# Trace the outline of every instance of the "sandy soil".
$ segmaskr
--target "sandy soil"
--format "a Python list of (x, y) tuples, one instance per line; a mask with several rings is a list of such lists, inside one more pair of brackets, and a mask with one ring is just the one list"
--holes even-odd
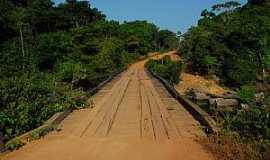
[(165, 56), (170, 56), (172, 60), (178, 61), (182, 59), (177, 55), (177, 51), (171, 51), (166, 53), (154, 55), (157, 53), (153, 53), (154, 56), (151, 56), (151, 54), (149, 55), (151, 58), (152, 59), (160, 59), (164, 57)]
[(180, 94), (184, 94), (191, 89), (193, 89), (206, 93), (208, 93), (221, 96), (222, 95), (229, 91), (225, 89), (220, 86), (216, 81), (209, 79), (207, 79), (201, 76), (189, 74), (190, 73), (182, 73), (181, 76), (181, 82), (177, 85), (175, 87)]
[[(215, 81), (210, 79), (207, 79), (201, 76), (187, 73), (182, 73), (180, 78), (181, 80), (181, 82), (177, 85), (175, 87), (180, 94), (184, 95), (185, 93), (191, 89), (193, 89), (206, 93), (208, 93), (221, 96), (222, 95), (229, 91), (225, 89), (218, 84), (219, 83)], [(166, 53), (163, 55), (159, 55), (158, 59), (166, 55), (168, 55), (170, 56), (172, 60), (178, 61), (182, 59), (181, 58), (176, 52), (177, 51), (174, 51)]]
[(200, 128), (199, 123), (174, 99), (170, 95), (160, 83), (145, 72), (144, 67), (145, 61), (141, 61), (131, 66), (127, 71), (116, 77), (113, 81), (108, 84), (93, 97), (95, 105), (93, 109), (87, 109), (75, 111), (61, 123), (62, 131), (58, 132), (54, 132), (39, 140), (33, 142), (16, 151), (10, 153), (0, 157), (1, 160), (92, 160), (165, 160), (208, 160), (213, 158), (201, 145), (196, 142), (197, 136), (205, 136)]

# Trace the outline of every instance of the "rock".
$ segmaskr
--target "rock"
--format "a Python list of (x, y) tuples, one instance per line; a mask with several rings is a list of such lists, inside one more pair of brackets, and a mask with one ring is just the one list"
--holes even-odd
[(237, 94), (237, 93), (229, 91), (228, 92), (221, 94), (219, 94), (207, 93), (207, 96), (211, 97), (213, 99), (221, 98), (224, 99), (240, 99), (240, 98)]
[(231, 107), (238, 106), (239, 104), (238, 100), (236, 99), (229, 99), (219, 98), (215, 98), (213, 99), (209, 99), (209, 104), (212, 105), (216, 106), (217, 107)]
[(248, 110), (249, 109), (249, 105), (247, 104), (241, 103), (240, 105), (241, 109)]
[(227, 92), (223, 94), (223, 98), (228, 99), (240, 99), (240, 97), (236, 94), (238, 93), (229, 92)]
[(219, 107), (229, 107), (238, 106), (239, 104), (238, 100), (236, 99), (224, 99), (220, 98), (216, 100), (216, 106)]
[(255, 101), (259, 102), (264, 100), (265, 96), (266, 95), (262, 92), (258, 93), (257, 93), (253, 96), (255, 97)]
[(194, 100), (200, 101), (204, 100), (208, 100), (211, 98), (204, 93), (200, 92), (198, 92), (194, 91), (192, 97)]
[(216, 98), (213, 98), (209, 99), (209, 105), (212, 106), (216, 106)]

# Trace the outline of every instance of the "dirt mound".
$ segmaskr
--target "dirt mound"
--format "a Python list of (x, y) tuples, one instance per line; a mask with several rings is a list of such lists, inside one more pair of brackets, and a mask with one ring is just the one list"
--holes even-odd
[(180, 94), (184, 94), (190, 90), (191, 89), (197, 90), (206, 93), (208, 93), (216, 95), (220, 95), (220, 96), (229, 91), (225, 89), (219, 85), (216, 81), (207, 79), (201, 76), (189, 74), (187, 73), (182, 73), (181, 78), (181, 82), (177, 85), (175, 86), (177, 90)]

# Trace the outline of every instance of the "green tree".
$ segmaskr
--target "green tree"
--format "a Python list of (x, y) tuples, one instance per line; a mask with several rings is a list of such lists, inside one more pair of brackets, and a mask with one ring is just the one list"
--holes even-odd
[(211, 73), (213, 72), (220, 77), (227, 83), (242, 84), (253, 82), (259, 79), (263, 80), (269, 75), (267, 75), (269, 63), (268, 59), (269, 55), (269, 29), (270, 15), (269, 8), (265, 6), (252, 5), (248, 4), (240, 8), (239, 8), (237, 3), (231, 2), (226, 3), (213, 6), (214, 10), (224, 9), (225, 11), (216, 13), (218, 14), (214, 17), (210, 18), (207, 15), (207, 10), (205, 10), (202, 19), (199, 20), (197, 27), (193, 27), (184, 35), (184, 39), (180, 45), (180, 53), (183, 53), (183, 57), (191, 66), (193, 71), (203, 74), (207, 74), (209, 65), (206, 57), (212, 56), (215, 60), (216, 64), (211, 66)]
[(159, 49), (163, 49), (167, 50), (169, 49), (173, 49), (177, 48), (178, 42), (178, 40), (176, 34), (174, 32), (167, 30), (160, 30), (159, 32), (158, 30), (157, 37), (157, 45)]

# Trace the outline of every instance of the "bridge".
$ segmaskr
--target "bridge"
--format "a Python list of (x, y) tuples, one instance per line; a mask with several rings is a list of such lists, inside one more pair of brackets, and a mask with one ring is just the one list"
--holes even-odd
[(41, 139), (30, 143), (18, 150), (7, 154), (2, 157), (3, 160), (93, 160), (174, 160), (178, 160), (182, 159), (187, 160), (206, 160), (213, 159), (211, 155), (196, 141), (197, 138), (205, 135), (199, 124), (179, 102), (173, 98), (161, 83), (146, 72), (144, 66), (147, 60), (143, 60), (132, 65), (129, 69), (115, 77), (112, 81), (107, 84), (92, 97), (95, 106), (91, 108), (73, 111), (61, 124), (61, 132), (53, 132)]

